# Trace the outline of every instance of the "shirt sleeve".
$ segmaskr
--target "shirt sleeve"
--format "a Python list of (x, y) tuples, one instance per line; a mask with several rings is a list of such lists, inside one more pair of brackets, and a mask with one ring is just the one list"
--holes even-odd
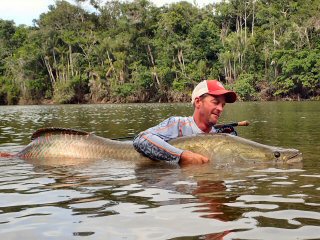
[(169, 144), (170, 143), (166, 142), (179, 136), (179, 129), (180, 117), (170, 117), (162, 122), (158, 125), (154, 127), (150, 128), (143, 132), (142, 132), (136, 136), (133, 142), (134, 147), (138, 152), (142, 153), (148, 157), (155, 160), (162, 160), (167, 161), (174, 162), (178, 163), (183, 150), (177, 148)]

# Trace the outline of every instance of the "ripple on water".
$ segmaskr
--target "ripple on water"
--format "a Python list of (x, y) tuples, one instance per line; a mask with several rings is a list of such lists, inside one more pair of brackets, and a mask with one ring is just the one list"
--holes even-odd
[[(238, 129), (241, 136), (264, 143), (276, 144), (301, 149), (304, 155), (303, 167), (290, 166), (244, 169), (231, 166), (227, 168), (216, 168), (212, 165), (204, 165), (179, 168), (154, 164), (150, 166), (138, 165), (126, 162), (104, 160), (67, 166), (44, 166), (14, 158), (0, 159), (0, 234), (2, 239), (69, 239), (79, 236), (97, 240), (104, 239), (170, 239), (174, 238), (203, 239), (319, 239), (319, 175), (317, 147), (310, 147), (310, 142), (315, 143), (319, 142), (318, 133), (309, 129), (316, 129), (319, 114), (317, 105), (304, 119), (303, 127), (296, 125), (296, 115), (301, 112), (305, 103), (298, 103), (297, 108), (285, 113), (279, 110), (277, 103), (267, 103), (258, 114), (247, 115), (251, 109), (256, 109), (260, 103), (236, 103), (226, 110), (220, 121), (228, 122), (235, 116), (240, 119), (250, 118), (253, 123), (251, 127)], [(0, 147), (0, 151), (16, 153), (29, 143), (32, 132), (39, 128), (52, 126), (76, 128), (106, 137), (116, 138), (135, 134), (150, 127), (172, 115), (192, 115), (192, 107), (188, 105), (162, 104), (102, 104), (98, 105), (28, 106), (0, 107)], [(292, 126), (297, 134), (293, 135), (287, 126)], [(292, 121), (288, 118), (283, 118), (284, 114), (293, 116)], [(267, 114), (263, 115), (266, 106), (268, 110)]]
[(282, 240), (303, 239), (319, 239), (320, 226), (303, 226), (295, 229), (290, 229), (271, 227), (265, 227), (255, 228), (247, 231), (243, 231), (233, 232), (224, 237), (224, 240), (239, 239), (244, 239), (251, 240), (259, 239), (266, 240), (278, 238)]
[(238, 201), (251, 202), (265, 202), (286, 203), (304, 203), (305, 201), (304, 199), (298, 198), (291, 198), (283, 197), (280, 195), (243, 195), (237, 198)]

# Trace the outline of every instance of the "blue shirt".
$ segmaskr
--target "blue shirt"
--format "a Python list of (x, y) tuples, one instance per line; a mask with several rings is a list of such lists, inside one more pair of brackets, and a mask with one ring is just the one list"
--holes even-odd
[[(178, 137), (195, 135), (204, 133), (197, 125), (192, 117), (179, 117), (175, 116), (167, 119), (162, 122), (156, 126), (150, 128), (138, 134), (133, 141), (133, 145), (138, 152), (142, 153), (148, 157), (155, 160), (163, 160), (178, 163), (181, 155), (184, 150), (175, 147), (166, 142), (170, 140)], [(210, 133), (214, 133), (217, 131), (213, 127)]]

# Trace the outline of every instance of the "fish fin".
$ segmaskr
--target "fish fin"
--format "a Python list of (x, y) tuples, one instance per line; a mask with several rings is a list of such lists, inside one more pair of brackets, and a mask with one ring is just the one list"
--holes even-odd
[(31, 135), (31, 140), (33, 140), (39, 137), (49, 133), (50, 134), (61, 134), (78, 135), (88, 135), (93, 134), (87, 132), (73, 129), (67, 128), (49, 127), (51, 128), (43, 128), (39, 129)]
[(10, 153), (4, 152), (0, 152), (0, 157), (3, 158), (12, 157), (15, 155)]

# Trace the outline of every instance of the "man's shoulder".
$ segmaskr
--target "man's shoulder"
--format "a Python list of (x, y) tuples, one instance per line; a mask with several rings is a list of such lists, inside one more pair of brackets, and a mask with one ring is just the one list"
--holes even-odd
[(191, 116), (188, 117), (184, 116), (172, 116), (168, 118), (167, 121), (171, 123), (176, 122), (189, 122), (193, 121), (193, 117)]
[(176, 116), (172, 116), (168, 118), (161, 122), (158, 126), (158, 127), (173, 126), (171, 127), (175, 126), (178, 126), (182, 124), (183, 125), (191, 122), (193, 118), (191, 117)]

